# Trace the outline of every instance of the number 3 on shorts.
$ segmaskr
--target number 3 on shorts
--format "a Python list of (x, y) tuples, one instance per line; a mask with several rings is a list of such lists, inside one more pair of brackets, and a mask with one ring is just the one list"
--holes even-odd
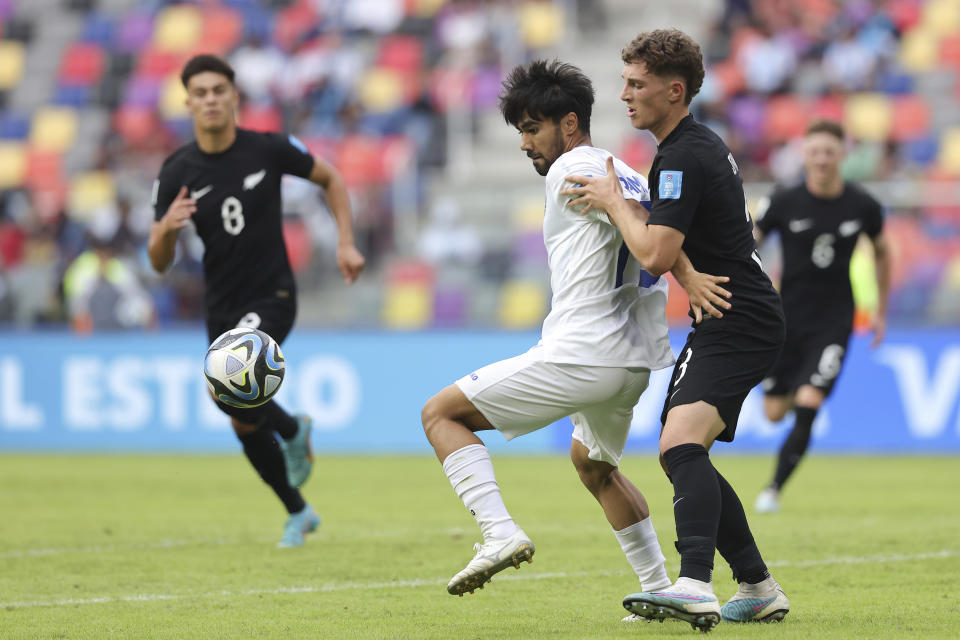
[(679, 366), (679, 374), (673, 383), (675, 388), (685, 374), (689, 363), (692, 357), (692, 349), (687, 349), (686, 356), (683, 361)]

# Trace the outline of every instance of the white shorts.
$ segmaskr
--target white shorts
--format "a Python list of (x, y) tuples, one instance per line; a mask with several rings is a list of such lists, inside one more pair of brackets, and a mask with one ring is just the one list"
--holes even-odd
[(618, 466), (628, 435), (634, 407), (649, 381), (650, 371), (644, 368), (622, 368), (550, 363), (543, 360), (543, 348), (538, 345), (521, 355), (488, 365), (458, 380), (456, 384), (469, 400), (508, 440), (537, 430), (569, 415), (574, 425), (573, 438), (581, 442), (589, 451), (589, 458)]

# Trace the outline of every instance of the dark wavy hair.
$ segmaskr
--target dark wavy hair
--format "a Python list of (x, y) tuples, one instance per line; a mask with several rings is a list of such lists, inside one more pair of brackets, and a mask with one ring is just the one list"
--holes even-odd
[(817, 133), (826, 133), (835, 137), (842, 143), (845, 139), (845, 134), (843, 126), (836, 121), (825, 119), (819, 119), (810, 123), (806, 130), (805, 136), (808, 136)]
[(209, 54), (201, 54), (193, 57), (185, 64), (180, 76), (182, 84), (186, 88), (189, 81), (194, 75), (205, 72), (213, 72), (225, 76), (233, 85), (235, 75), (234, 71), (228, 63), (219, 57)]
[(515, 67), (503, 83), (498, 106), (506, 122), (515, 126), (520, 122), (524, 114), (557, 122), (568, 113), (573, 112), (577, 116), (579, 129), (586, 134), (590, 134), (590, 120), (594, 98), (594, 90), (590, 79), (576, 66), (558, 61), (535, 60), (529, 63)]
[(622, 49), (622, 61), (627, 64), (644, 63), (648, 72), (661, 78), (678, 76), (683, 80), (686, 90), (684, 98), (687, 106), (699, 91), (702, 85), (705, 73), (701, 48), (695, 41), (686, 34), (676, 29), (664, 29), (641, 33)]

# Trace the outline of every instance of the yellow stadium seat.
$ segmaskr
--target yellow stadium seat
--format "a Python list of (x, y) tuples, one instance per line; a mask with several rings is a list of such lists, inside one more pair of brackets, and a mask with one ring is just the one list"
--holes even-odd
[(158, 107), (161, 115), (164, 119), (175, 119), (188, 117), (189, 113), (185, 103), (187, 97), (187, 93), (182, 84), (178, 73), (171, 73), (164, 81)]
[(534, 281), (514, 280), (506, 283), (501, 290), (499, 313), (499, 321), (504, 328), (518, 329), (533, 328), (539, 326), (545, 315), (547, 300), (542, 284)]
[(447, 2), (447, 0), (413, 0), (413, 5), (410, 11), (411, 15), (420, 18), (429, 18), (434, 16)]
[(386, 290), (383, 311), (383, 320), (388, 327), (398, 329), (417, 329), (427, 327), (432, 317), (433, 309), (432, 295), (429, 286), (422, 282), (398, 282), (390, 285)]
[(174, 5), (164, 9), (158, 14), (155, 25), (153, 44), (158, 51), (184, 53), (194, 49), (203, 32), (203, 17), (201, 11), (193, 5)]
[(73, 109), (65, 107), (47, 107), (39, 109), (34, 115), (31, 124), (30, 139), (31, 145), (38, 151), (64, 152), (72, 146), (77, 134), (77, 115)]
[(25, 54), (23, 44), (17, 41), (0, 41), (0, 90), (7, 90), (16, 86), (19, 82), (23, 73)]
[(519, 13), (519, 20), (524, 41), (528, 47), (536, 49), (554, 46), (564, 36), (564, 15), (561, 10), (552, 3), (537, 1), (532, 2), (528, 1), (521, 6)]
[(862, 93), (850, 96), (847, 101), (845, 111), (845, 123), (848, 131), (855, 139), (870, 141), (885, 141), (890, 135), (893, 122), (893, 104), (886, 95), (875, 93)]
[(915, 73), (929, 71), (937, 64), (939, 52), (939, 39), (936, 34), (922, 27), (914, 27), (902, 36), (899, 54), (899, 61), (905, 70)]
[(960, 30), (960, 4), (955, 0), (932, 0), (924, 5), (922, 12), (921, 24), (936, 36), (953, 33)]
[(404, 84), (399, 74), (390, 69), (374, 67), (366, 72), (360, 82), (359, 93), (360, 100), (367, 110), (373, 113), (383, 113), (395, 110), (403, 104), (403, 92)]
[(27, 154), (22, 144), (5, 143), (0, 145), (0, 189), (7, 189), (19, 187), (23, 182), (26, 175), (27, 163)]
[(532, 231), (538, 231), (542, 229), (544, 214), (544, 204), (542, 199), (521, 202), (514, 210), (512, 215), (514, 227), (517, 232)]
[(943, 282), (950, 290), (960, 291), (960, 257), (955, 257), (949, 262), (944, 277)]
[(116, 186), (111, 174), (105, 171), (96, 171), (77, 175), (71, 182), (68, 200), (67, 213), (73, 219), (79, 221), (89, 220), (92, 214), (103, 207), (112, 205), (116, 199)]
[(939, 168), (943, 171), (956, 176), (960, 176), (960, 128), (955, 127), (947, 130), (941, 135), (941, 144), (938, 159)]

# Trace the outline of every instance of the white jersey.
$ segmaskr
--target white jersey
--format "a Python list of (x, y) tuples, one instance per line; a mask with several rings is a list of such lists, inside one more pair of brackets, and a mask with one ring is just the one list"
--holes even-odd
[[(610, 153), (599, 148), (580, 146), (560, 156), (546, 175), (546, 201), (543, 231), (551, 276), (552, 298), (551, 309), (543, 323), (541, 342), (546, 362), (600, 366), (641, 367), (657, 370), (673, 365), (665, 313), (668, 285), (664, 278), (654, 278), (642, 270), (627, 248), (619, 231), (603, 212), (593, 211), (584, 216), (566, 206), (570, 198), (559, 193), (569, 185), (563, 179), (570, 174), (601, 176), (606, 174), (606, 160)], [(615, 157), (615, 168), (627, 199), (650, 201), (647, 180)]]

